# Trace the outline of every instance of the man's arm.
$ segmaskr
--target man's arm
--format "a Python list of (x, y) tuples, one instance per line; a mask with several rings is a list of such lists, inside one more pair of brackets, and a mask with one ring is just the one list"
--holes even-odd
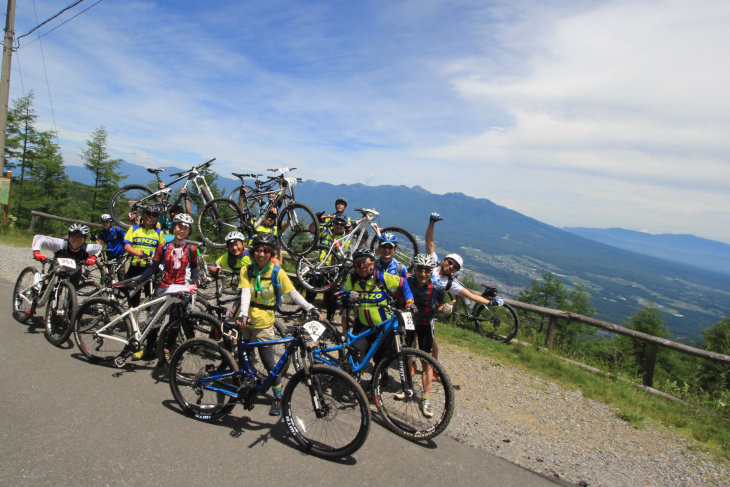
[(434, 227), (436, 222), (442, 220), (438, 213), (432, 213), (430, 216), (429, 224), (427, 228), (425, 236), (426, 248), (426, 253), (427, 255), (435, 253), (434, 234)]
[(496, 300), (492, 300), (471, 292), (471, 291), (465, 288), (463, 288), (459, 291), (458, 295), (484, 305), (487, 306), (500, 306), (503, 304), (503, 300), (500, 299)]

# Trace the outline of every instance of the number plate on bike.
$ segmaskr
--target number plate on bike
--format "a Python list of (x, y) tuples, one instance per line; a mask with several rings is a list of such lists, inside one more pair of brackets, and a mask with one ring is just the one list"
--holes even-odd
[(412, 314), (411, 312), (402, 312), (401, 315), (403, 319), (405, 330), (410, 331), (415, 331), (415, 325)]
[(320, 337), (324, 332), (326, 330), (325, 326), (320, 323), (315, 321), (311, 321), (303, 325), (303, 328), (309, 333), (312, 338), (312, 340), (316, 343)]
[(77, 265), (75, 260), (70, 258), (58, 258), (57, 261), (58, 265), (65, 267), (69, 269), (76, 269)]

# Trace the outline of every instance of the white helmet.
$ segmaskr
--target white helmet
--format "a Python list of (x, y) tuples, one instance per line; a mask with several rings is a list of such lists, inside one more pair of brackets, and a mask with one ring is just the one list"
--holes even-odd
[(226, 243), (238, 240), (244, 242), (246, 241), (246, 238), (241, 232), (237, 231), (232, 231), (226, 235), (225, 240)]
[(437, 264), (437, 260), (433, 255), (427, 254), (417, 254), (414, 258), (412, 262), (414, 266), (434, 268)]
[(113, 220), (110, 214), (102, 214), (100, 217), (101, 222), (112, 222)]
[(462, 257), (457, 254), (453, 253), (446, 256), (445, 259), (451, 259), (455, 261), (458, 265), (458, 269), (456, 270), (460, 270), (463, 266), (463, 261)]
[(189, 215), (185, 213), (181, 213), (174, 216), (173, 221), (173, 225), (177, 224), (181, 224), (186, 226), (190, 228), (192, 228), (194, 222), (192, 217)]
[(77, 233), (84, 235), (88, 235), (90, 231), (88, 226), (78, 223), (75, 223), (71, 224), (68, 230), (69, 235), (70, 234)]

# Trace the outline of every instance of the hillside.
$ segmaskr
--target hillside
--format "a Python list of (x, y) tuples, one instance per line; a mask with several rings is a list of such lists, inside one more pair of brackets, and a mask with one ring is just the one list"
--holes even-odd
[[(730, 314), (730, 276), (704, 270), (603, 244), (545, 224), (485, 199), (473, 198), (460, 193), (434, 194), (419, 187), (393, 186), (340, 185), (311, 181), (306, 181), (295, 188), (298, 201), (308, 204), (314, 211), (332, 210), (335, 197), (343, 196), (348, 199), (351, 210), (357, 207), (374, 207), (381, 213), (381, 226), (396, 225), (410, 229), (418, 238), (423, 239), (430, 211), (438, 211), (445, 219), (436, 228), (436, 244), (442, 251), (458, 251), (466, 257), (466, 268), (477, 273), (479, 280), (498, 285), (505, 295), (515, 297), (529, 282), (548, 270), (558, 275), (567, 285), (584, 284), (591, 296), (599, 319), (622, 324), (638, 309), (651, 301), (656, 302), (662, 310), (668, 327), (678, 338), (699, 339), (701, 328), (711, 326)], [(153, 179), (143, 168), (125, 163), (121, 171), (129, 175), (127, 183), (149, 181)], [(219, 176), (219, 186), (229, 191), (235, 187), (236, 181)], [(69, 167), (68, 173), (74, 180), (89, 172), (80, 167), (80, 172)], [(168, 174), (180, 169), (169, 168)]]

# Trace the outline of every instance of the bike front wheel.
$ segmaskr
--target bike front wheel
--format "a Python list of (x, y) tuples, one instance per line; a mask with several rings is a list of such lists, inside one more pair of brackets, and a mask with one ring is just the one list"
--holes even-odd
[(515, 310), (510, 306), (506, 304), (502, 306), (492, 306), (488, 307), (480, 303), (475, 309), (474, 313), (475, 317), (474, 320), (477, 332), (486, 338), (490, 338), (503, 343), (508, 343), (517, 335), (519, 328), (519, 319)]
[(280, 241), (284, 249), (288, 251), (291, 256), (300, 256), (305, 254), (314, 248), (318, 244), (319, 228), (319, 222), (313, 211), (306, 205), (298, 203), (291, 203), (282, 210), (277, 222), (277, 228)]
[[(419, 253), (419, 248), (416, 238), (408, 231), (399, 227), (392, 226), (380, 229), (381, 235), (385, 233), (392, 233), (397, 239), (397, 247), (393, 258), (402, 264), (408, 269), (410, 267), (415, 255)], [(376, 234), (373, 238), (370, 244), (371, 249), (376, 253), (379, 242)]]
[(201, 238), (207, 246), (218, 249), (222, 249), (226, 248), (225, 236), (232, 231), (242, 231), (248, 237), (250, 237), (250, 229), (247, 229), (244, 220), (244, 215), (236, 203), (232, 200), (225, 198), (217, 198), (207, 203), (201, 212), (198, 221), (198, 227)]
[(129, 220), (128, 214), (140, 214), (143, 206), (157, 203), (156, 199), (152, 197), (153, 191), (145, 185), (132, 184), (123, 187), (116, 191), (111, 197), (109, 203), (109, 212), (115, 224), (125, 230), (126, 230), (134, 223)]
[[(171, 356), (168, 371), (168, 379), (173, 396), (185, 414), (203, 421), (214, 421), (227, 414), (234, 408), (240, 383), (239, 377), (231, 374), (238, 370), (231, 354), (215, 341), (207, 338), (197, 338), (183, 342)], [(229, 391), (228, 395), (221, 391)]]
[(66, 342), (73, 331), (74, 318), (78, 308), (78, 301), (76, 291), (72, 285), (66, 281), (61, 281), (59, 284), (46, 308), (45, 317), (45, 337), (52, 345), (59, 346)]
[(295, 440), (307, 453), (324, 458), (339, 458), (350, 455), (358, 450), (365, 442), (369, 433), (371, 422), (369, 404), (362, 388), (345, 372), (326, 365), (312, 365), (308, 375), (302, 369), (292, 377), (283, 393), (282, 404), (286, 423)]
[(131, 332), (131, 323), (127, 317), (111, 326), (107, 326), (110, 322), (121, 315), (124, 311), (120, 305), (106, 298), (91, 298), (82, 303), (77, 312), (73, 332), (75, 341), (82, 354), (91, 362), (107, 362), (112, 360), (123, 352), (128, 343)]
[[(450, 422), (454, 409), (455, 399), (452, 385), (446, 372), (438, 361), (425, 352), (411, 348), (404, 348), (399, 352), (391, 355), (380, 362), (373, 376), (373, 387), (377, 407), (388, 427), (401, 437), (414, 441), (432, 438), (443, 432)], [(433, 371), (439, 376), (438, 380), (433, 380)]]
[(39, 290), (34, 286), (35, 280), (35, 276), (38, 270), (32, 266), (28, 266), (21, 271), (16, 281), (13, 292), (13, 318), (20, 323), (24, 323), (28, 321), (35, 310), (39, 294)]
[(160, 330), (157, 344), (158, 364), (162, 366), (166, 369), (168, 367), (169, 359), (177, 348), (186, 340), (194, 338), (198, 338), (215, 337), (215, 330), (219, 330), (223, 327), (215, 318), (207, 314), (195, 311), (187, 314), (169, 322)]
[(323, 244), (318, 244), (310, 251), (304, 255), (300, 256), (297, 261), (296, 268), (297, 277), (302, 286), (308, 291), (317, 292), (323, 292), (334, 288), (339, 282), (344, 271), (344, 266), (340, 256), (336, 252), (332, 252), (327, 256), (330, 246)]

